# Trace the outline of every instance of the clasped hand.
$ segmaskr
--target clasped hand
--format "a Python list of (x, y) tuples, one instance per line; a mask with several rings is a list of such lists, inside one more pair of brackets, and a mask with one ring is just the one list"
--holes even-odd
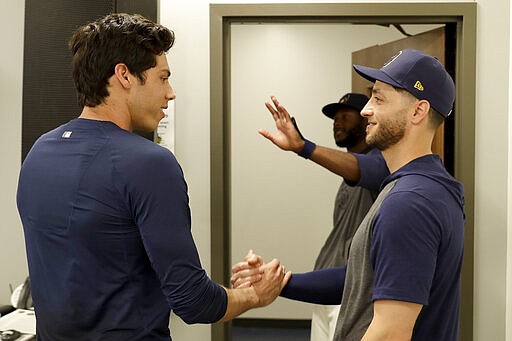
[(236, 264), (232, 267), (232, 276), (230, 281), (234, 289), (241, 288), (253, 287), (260, 300), (261, 306), (269, 305), (280, 293), (291, 277), (291, 272), (286, 272), (285, 267), (280, 264), (279, 260), (274, 259), (270, 262), (265, 264), (261, 256), (255, 254), (250, 249), (243, 261)]

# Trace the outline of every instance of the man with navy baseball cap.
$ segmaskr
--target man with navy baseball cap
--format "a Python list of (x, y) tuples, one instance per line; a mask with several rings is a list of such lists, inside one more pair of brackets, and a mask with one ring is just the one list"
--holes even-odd
[[(366, 142), (381, 151), (390, 173), (382, 182), (380, 194), (357, 230), (351, 243), (347, 266), (336, 271), (320, 270), (304, 274), (294, 274), (280, 295), (297, 300), (325, 304), (341, 303), (334, 341), (369, 341), (392, 340), (431, 341), (433, 340), (456, 341), (459, 335), (460, 279), (463, 251), (464, 207), (463, 186), (446, 171), (438, 155), (432, 154), (431, 145), (436, 129), (452, 111), (455, 94), (455, 86), (450, 76), (436, 58), (416, 50), (402, 50), (395, 55), (380, 69), (354, 65), (356, 72), (374, 83), (371, 98), (360, 113), (368, 120)], [(371, 182), (371, 165), (365, 155), (354, 155), (360, 170), (359, 185), (364, 186)], [(333, 152), (304, 141), (302, 148), (309, 148), (308, 154), (328, 164), (335, 159)], [(253, 256), (235, 266), (235, 281), (244, 282), (238, 277), (251, 276), (251, 266), (263, 261)], [(275, 100), (276, 110), (272, 114), (286, 123), (287, 113)]]
[(342, 303), (334, 340), (377, 340), (388, 339), (437, 340), (458, 340), (460, 273), (462, 264), (464, 213), (463, 187), (445, 169), (439, 157), (431, 153), (431, 145), (436, 129), (452, 111), (455, 94), (455, 86), (450, 76), (436, 58), (416, 50), (402, 50), (395, 55), (380, 69), (354, 65), (356, 72), (374, 83), (371, 98), (360, 114), (368, 119), (366, 142), (381, 150), (391, 174), (384, 181), (379, 196), (355, 235), (351, 246), (344, 288)]
[(418, 99), (423, 99), (429, 101), (431, 107), (440, 113), (443, 117), (447, 117), (451, 113), (454, 101), (455, 93), (455, 87), (452, 79), (438, 59), (416, 50), (406, 49), (399, 52), (394, 56), (380, 69), (376, 69), (358, 65), (355, 65), (354, 68), (358, 74), (372, 82), (381, 81), (394, 87), (404, 89)]

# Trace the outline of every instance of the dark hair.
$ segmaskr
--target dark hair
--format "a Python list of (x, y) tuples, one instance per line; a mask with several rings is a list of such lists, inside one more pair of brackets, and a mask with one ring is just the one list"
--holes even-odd
[[(431, 106), (428, 113), (429, 117), (429, 123), (431, 127), (435, 130), (440, 125), (444, 122), (444, 116), (442, 115)], [(394, 89), (398, 92), (402, 94), (407, 94), (411, 99), (415, 99), (416, 100), (417, 98), (407, 90), (393, 86)]]
[(119, 63), (125, 63), (130, 72), (134, 74), (144, 83), (146, 70), (156, 65), (156, 56), (168, 51), (174, 43), (174, 32), (161, 25), (153, 22), (140, 15), (134, 14), (114, 13), (80, 27), (75, 31), (69, 42), (72, 55), (72, 72), (78, 99), (79, 105), (94, 107), (102, 103), (109, 94), (107, 87), (109, 78), (114, 74), (115, 65)]
[(430, 107), (429, 113), (430, 123), (431, 127), (435, 130), (436, 129), (445, 121), (445, 117), (437, 111), (432, 107)]

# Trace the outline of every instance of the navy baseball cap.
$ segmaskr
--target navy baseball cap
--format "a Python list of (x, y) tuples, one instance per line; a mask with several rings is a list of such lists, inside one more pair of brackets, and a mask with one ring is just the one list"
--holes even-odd
[(356, 72), (371, 82), (378, 80), (398, 88), (405, 89), (418, 99), (423, 100), (427, 100), (433, 108), (446, 118), (452, 111), (455, 95), (455, 86), (452, 79), (438, 59), (418, 50), (404, 49), (396, 54), (387, 61), (382, 68), (378, 69), (357, 65), (353, 66)]
[(359, 113), (364, 107), (369, 99), (366, 95), (357, 93), (348, 93), (342, 96), (337, 103), (331, 103), (326, 105), (322, 108), (322, 112), (329, 118), (333, 119), (337, 111), (342, 108), (351, 108), (357, 110)]

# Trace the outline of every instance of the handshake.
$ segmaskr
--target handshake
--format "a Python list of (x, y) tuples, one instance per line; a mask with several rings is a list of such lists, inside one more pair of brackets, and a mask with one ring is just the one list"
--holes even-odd
[(256, 307), (262, 307), (268, 305), (274, 301), (288, 282), (291, 276), (291, 271), (286, 271), (285, 267), (280, 264), (279, 260), (274, 259), (270, 262), (265, 264), (261, 256), (255, 255), (251, 249), (242, 262), (235, 264), (232, 268), (232, 276), (230, 281), (234, 289), (253, 290), (253, 294), (257, 297)]

